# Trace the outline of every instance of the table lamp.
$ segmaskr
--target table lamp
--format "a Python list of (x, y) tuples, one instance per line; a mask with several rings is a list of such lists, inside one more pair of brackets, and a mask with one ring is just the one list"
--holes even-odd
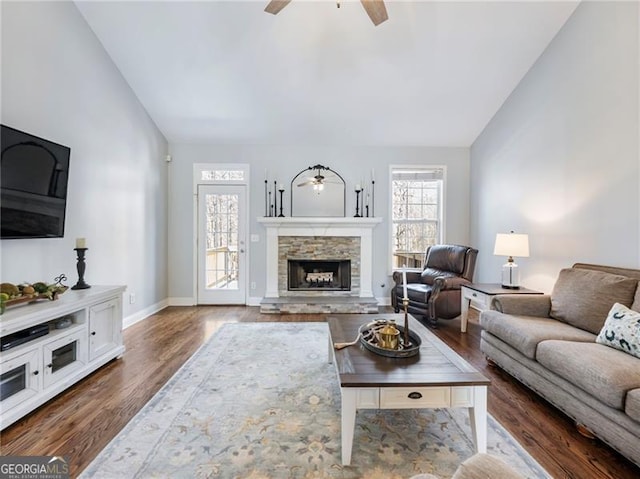
[(513, 257), (529, 257), (529, 243), (527, 234), (515, 234), (512, 230), (509, 234), (497, 234), (494, 249), (494, 255), (504, 256), (508, 256), (508, 260), (502, 267), (502, 287), (510, 289), (519, 289), (519, 271), (518, 266), (514, 261)]

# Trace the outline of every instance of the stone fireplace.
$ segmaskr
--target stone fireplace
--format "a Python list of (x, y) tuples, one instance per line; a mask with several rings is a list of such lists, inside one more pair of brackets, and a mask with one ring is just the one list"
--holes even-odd
[(266, 292), (261, 304), (261, 313), (321, 313), (325, 312), (346, 313), (378, 312), (377, 301), (372, 294), (372, 229), (381, 222), (381, 218), (283, 218), (269, 217), (257, 219), (266, 229), (266, 249), (267, 253)]

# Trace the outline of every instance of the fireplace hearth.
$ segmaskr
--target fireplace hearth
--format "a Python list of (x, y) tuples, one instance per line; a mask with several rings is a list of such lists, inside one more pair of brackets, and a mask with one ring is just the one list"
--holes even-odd
[(351, 287), (351, 260), (290, 260), (288, 262), (288, 291), (350, 291)]

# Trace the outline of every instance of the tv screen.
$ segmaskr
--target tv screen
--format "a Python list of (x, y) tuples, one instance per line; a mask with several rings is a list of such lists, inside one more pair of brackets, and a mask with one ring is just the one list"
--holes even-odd
[(6, 239), (64, 237), (64, 229), (70, 152), (70, 148), (29, 134), (1, 124), (0, 146), (1, 150), (0, 167), (0, 238)]

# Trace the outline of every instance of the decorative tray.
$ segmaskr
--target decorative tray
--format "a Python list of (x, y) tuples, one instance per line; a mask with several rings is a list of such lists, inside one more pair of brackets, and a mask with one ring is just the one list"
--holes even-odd
[(42, 300), (51, 300), (49, 301), (57, 300), (59, 295), (65, 292), (69, 288), (63, 287), (65, 288), (60, 288), (50, 293), (44, 294), (39, 294), (21, 295), (9, 300), (4, 301), (4, 305), (7, 307), (25, 303), (29, 303)]
[(384, 356), (394, 358), (405, 358), (414, 356), (418, 354), (421, 346), (421, 340), (419, 336), (409, 329), (409, 336), (410, 344), (405, 346), (404, 339), (404, 327), (396, 324), (396, 328), (400, 331), (398, 349), (388, 349), (380, 346), (377, 333), (388, 324), (386, 320), (378, 320), (363, 325), (359, 328), (360, 340), (364, 347), (374, 353)]
[(61, 275), (54, 280), (56, 280), (56, 284), (48, 284), (40, 282), (33, 285), (25, 284), (18, 286), (8, 283), (2, 283), (2, 293), (0, 296), (0, 315), (4, 313), (5, 309), (11, 307), (23, 304), (27, 304), (39, 301), (46, 300), (54, 301), (69, 288), (60, 282), (67, 279), (64, 275)]

